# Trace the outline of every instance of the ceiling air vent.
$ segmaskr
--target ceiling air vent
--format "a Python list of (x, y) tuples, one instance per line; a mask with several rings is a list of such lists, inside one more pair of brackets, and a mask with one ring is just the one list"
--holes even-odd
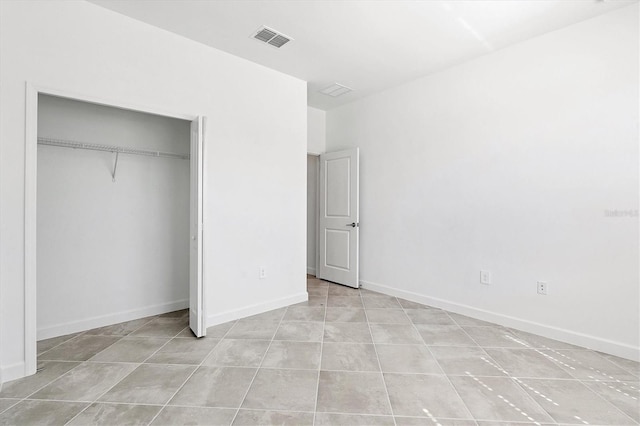
[(268, 44), (276, 48), (280, 48), (293, 39), (280, 33), (270, 28), (266, 27), (261, 27), (257, 32), (253, 33), (251, 37), (255, 39)]
[(320, 93), (333, 97), (337, 97), (345, 94), (353, 90), (350, 88), (337, 83), (335, 83), (319, 91)]

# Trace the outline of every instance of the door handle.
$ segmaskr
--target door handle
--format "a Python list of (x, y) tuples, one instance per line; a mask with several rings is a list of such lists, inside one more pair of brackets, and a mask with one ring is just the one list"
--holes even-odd
[(348, 224), (345, 226), (349, 226), (354, 228), (360, 225), (354, 222), (350, 223), (352, 224)]

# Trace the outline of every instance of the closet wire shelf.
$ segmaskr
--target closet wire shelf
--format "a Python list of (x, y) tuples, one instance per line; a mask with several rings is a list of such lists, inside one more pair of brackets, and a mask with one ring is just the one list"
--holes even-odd
[(147, 156), (180, 159), (188, 160), (190, 157), (186, 154), (180, 154), (160, 151), (156, 151), (140, 149), (136, 149), (118, 146), (113, 146), (101, 144), (95, 144), (66, 140), (38, 137), (37, 141), (39, 145), (44, 145), (69, 148), (78, 149), (83, 149), (97, 151), (116, 153), (112, 175), (112, 182), (116, 182), (116, 173), (119, 155), (120, 153), (127, 154)]
[(99, 144), (95, 144), (66, 140), (38, 137), (37, 141), (39, 145), (44, 145), (62, 147), (77, 149), (83, 149), (106, 152), (127, 154), (148, 156), (170, 158), (189, 160), (189, 154), (181, 154), (168, 152), (138, 149), (124, 147)]

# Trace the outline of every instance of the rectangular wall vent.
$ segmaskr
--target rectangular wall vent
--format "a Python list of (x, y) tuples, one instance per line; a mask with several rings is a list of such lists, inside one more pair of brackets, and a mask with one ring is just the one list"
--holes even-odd
[(253, 38), (277, 48), (280, 48), (292, 40), (292, 38), (285, 35), (265, 26), (263, 26), (250, 36)]
[(319, 91), (320, 93), (333, 97), (337, 97), (345, 94), (352, 91), (352, 89), (343, 85), (336, 83), (333, 84)]

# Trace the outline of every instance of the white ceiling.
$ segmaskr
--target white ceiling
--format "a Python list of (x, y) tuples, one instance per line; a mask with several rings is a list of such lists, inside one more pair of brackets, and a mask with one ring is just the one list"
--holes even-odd
[[(326, 110), (491, 52), (509, 45), (552, 31), (633, 3), (638, 0), (474, 0), (460, 1), (348, 0), (344, 1), (310, 0), (150, 0), (144, 1), (122, 0), (89, 0), (98, 5), (304, 80), (308, 81), (308, 105)], [(279, 50), (249, 37), (263, 24), (295, 39)], [(330, 97), (317, 92), (335, 82), (351, 87), (354, 91), (337, 98)]]

